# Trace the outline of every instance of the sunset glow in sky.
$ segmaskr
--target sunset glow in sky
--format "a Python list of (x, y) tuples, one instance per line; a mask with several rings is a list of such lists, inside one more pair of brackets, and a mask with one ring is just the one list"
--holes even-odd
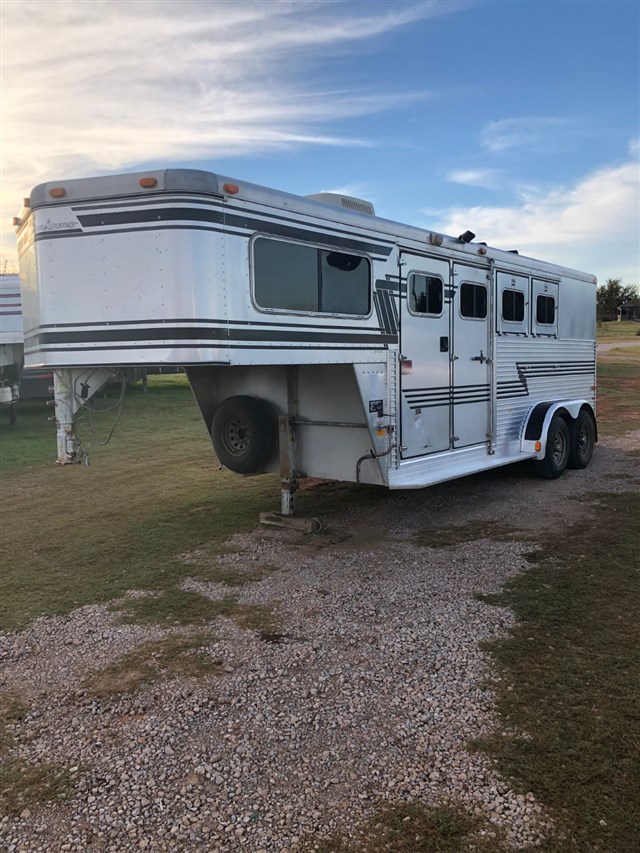
[(430, 0), (423, 2), (360, 0), (235, 0), (164, 0), (5, 0), (2, 5), (2, 256), (14, 260), (16, 253), (11, 219), (34, 184), (46, 180), (177, 165), (203, 168), (300, 194), (339, 190), (374, 201), (378, 215), (454, 234), (469, 229), (485, 242), (630, 283), (640, 282), (639, 159), (639, 4), (630, 1)]

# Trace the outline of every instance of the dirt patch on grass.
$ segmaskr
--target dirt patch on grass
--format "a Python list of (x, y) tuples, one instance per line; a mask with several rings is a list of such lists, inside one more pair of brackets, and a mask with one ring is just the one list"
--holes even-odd
[(15, 815), (19, 814), (29, 807), (39, 803), (65, 800), (69, 795), (72, 788), (70, 775), (65, 768), (50, 763), (38, 765), (29, 764), (15, 754), (15, 740), (14, 729), (29, 713), (29, 707), (15, 694), (6, 693), (0, 697), (0, 814)]
[(208, 649), (214, 637), (207, 633), (186, 635), (173, 635), (160, 640), (145, 643), (104, 669), (95, 673), (84, 681), (82, 687), (96, 698), (104, 698), (119, 694), (132, 692), (147, 684), (152, 683), (160, 678), (185, 677), (190, 678), (223, 673), (223, 662), (220, 658), (212, 657)]
[(461, 853), (468, 850), (477, 853), (505, 853), (513, 848), (507, 844), (503, 834), (481, 817), (472, 815), (454, 804), (445, 804), (431, 809), (418, 805), (384, 806), (371, 820), (357, 839), (348, 839), (343, 836), (338, 836), (322, 841), (303, 840), (302, 847), (305, 853), (313, 851), (320, 853)]

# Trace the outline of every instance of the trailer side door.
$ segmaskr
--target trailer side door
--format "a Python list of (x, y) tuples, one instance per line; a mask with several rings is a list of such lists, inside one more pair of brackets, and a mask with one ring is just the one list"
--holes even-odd
[(450, 409), (451, 375), (450, 363), (451, 313), (450, 267), (448, 261), (403, 253), (401, 257), (402, 276), (406, 297), (401, 299), (401, 457), (407, 459), (449, 449), (451, 432)]

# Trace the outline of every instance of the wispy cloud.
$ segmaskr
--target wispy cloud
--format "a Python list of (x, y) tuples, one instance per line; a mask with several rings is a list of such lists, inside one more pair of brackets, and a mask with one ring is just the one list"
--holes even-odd
[(477, 168), (479, 169), (454, 170), (448, 173), (447, 180), (455, 183), (486, 188), (494, 188), (497, 184), (498, 174), (496, 170), (485, 168)]
[(484, 128), (481, 135), (481, 140), (483, 147), (492, 153), (502, 153), (510, 150), (521, 149), (540, 151), (555, 150), (566, 143), (567, 134), (573, 132), (573, 122), (566, 118), (537, 116), (538, 117), (521, 117), (490, 121)]
[(628, 284), (640, 281), (640, 203), (638, 162), (636, 157), (626, 162), (606, 167), (587, 175), (570, 186), (556, 188), (551, 191), (529, 191), (517, 205), (503, 207), (479, 206), (442, 210), (435, 221), (430, 217), (429, 226), (450, 234), (457, 234), (466, 229), (471, 229), (478, 235), (478, 239), (506, 249), (515, 248), (525, 254), (595, 273), (599, 279), (621, 276)]
[(390, 109), (425, 96), (426, 92), (376, 92), (318, 85), (313, 78), (329, 80), (331, 56), (338, 51), (423, 19), (457, 11), (464, 3), (433, 1), (387, 5), (342, 3), (325, 0), (244, 0), (240, 2), (197, 0), (66, 0), (17, 0), (3, 7), (3, 123), (4, 223), (34, 183), (51, 178), (105, 172), (153, 162), (181, 161), (306, 146), (367, 145), (371, 141), (351, 136), (340, 129), (341, 121)]

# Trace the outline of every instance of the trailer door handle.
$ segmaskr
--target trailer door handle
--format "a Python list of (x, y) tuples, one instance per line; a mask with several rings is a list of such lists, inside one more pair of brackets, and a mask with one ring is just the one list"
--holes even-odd
[(488, 364), (489, 360), (488, 358), (484, 356), (482, 349), (481, 352), (479, 356), (473, 357), (470, 359), (474, 361), (479, 361), (481, 365), (482, 364), (486, 362), (487, 362)]

